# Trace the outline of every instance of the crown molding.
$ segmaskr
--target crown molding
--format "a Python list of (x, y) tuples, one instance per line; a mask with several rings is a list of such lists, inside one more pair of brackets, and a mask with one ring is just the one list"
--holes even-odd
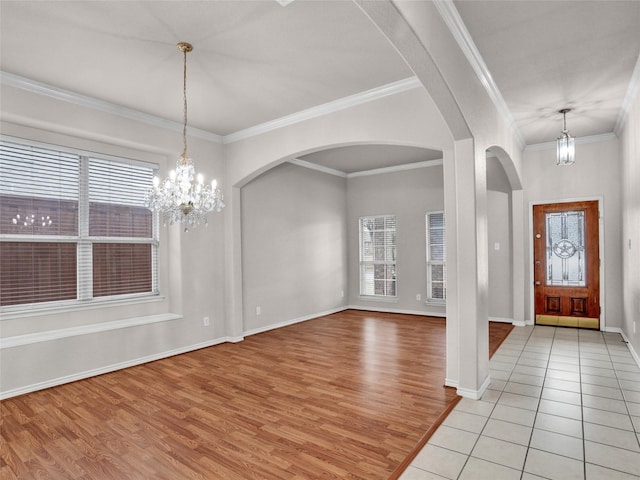
[(618, 137), (622, 132), (623, 128), (626, 122), (627, 117), (635, 99), (640, 91), (640, 55), (639, 55), (624, 99), (613, 131)]
[(322, 116), (365, 103), (423, 86), (417, 77), (413, 76), (405, 79), (394, 82), (346, 97), (298, 112), (242, 130), (223, 136), (223, 143), (226, 144), (256, 136), (287, 126)]
[(444, 164), (442, 159), (437, 159), (435, 160), (431, 160), (400, 165), (380, 168), (357, 172), (351, 173), (347, 175), (347, 178), (352, 178), (382, 174), (394, 173), (396, 172), (436, 166)]
[(518, 127), (498, 88), (493, 79), (491, 74), (455, 6), (453, 0), (435, 0), (433, 3), (461, 49), (498, 111), (506, 122), (511, 128), (521, 148), (525, 148), (526, 144)]
[[(192, 127), (187, 127), (187, 131), (190, 136), (207, 140), (218, 143), (230, 143), (266, 133), (273, 130), (318, 117), (395, 94), (423, 86), (416, 76), (404, 79), (330, 102), (223, 136), (210, 132)], [(77, 105), (117, 115), (154, 126), (182, 133), (183, 124), (88, 96), (57, 87), (4, 71), (0, 71), (0, 83), (9, 86)]]
[(302, 167), (318, 171), (343, 178), (347, 178), (347, 174), (345, 172), (320, 165), (299, 159), (295, 158), (289, 161), (289, 163)]
[(303, 167), (329, 174), (343, 178), (351, 178), (374, 175), (392, 173), (396, 172), (442, 165), (444, 160), (440, 159), (412, 163), (408, 164), (380, 168), (357, 172), (349, 173), (323, 166), (296, 158), (289, 161), (290, 163)]
[[(7, 72), (0, 71), (0, 80), (2, 84), (84, 107), (116, 115), (150, 125), (182, 133), (183, 124), (132, 109), (88, 96), (83, 95)], [(222, 144), (223, 136), (192, 127), (187, 127), (187, 131), (190, 136)]]
[[(612, 140), (617, 138), (617, 136), (614, 132), (608, 133), (588, 136), (580, 137), (576, 137), (575, 140), (576, 145), (581, 144), (586, 144), (599, 142)], [(527, 145), (524, 149), (524, 152), (545, 150), (550, 149), (556, 149), (558, 143), (554, 142), (550, 142), (534, 144)]]

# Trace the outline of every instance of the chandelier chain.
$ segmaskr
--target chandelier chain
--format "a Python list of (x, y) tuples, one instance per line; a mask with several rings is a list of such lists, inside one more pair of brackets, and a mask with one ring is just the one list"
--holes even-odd
[(559, 113), (563, 114), (563, 131), (567, 131), (566, 124), (566, 114), (572, 110), (571, 108), (564, 108), (560, 110), (559, 109)]
[(187, 78), (187, 48), (183, 49), (182, 48), (184, 61), (183, 64), (183, 122), (184, 120), (183, 129), (183, 144), (182, 161), (186, 163), (187, 155), (187, 115), (188, 111), (187, 102), (187, 92), (186, 88)]

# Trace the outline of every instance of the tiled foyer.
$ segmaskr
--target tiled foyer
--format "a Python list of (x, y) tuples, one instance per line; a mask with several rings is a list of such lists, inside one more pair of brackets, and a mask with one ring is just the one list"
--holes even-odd
[(401, 480), (483, 480), (517, 480), (559, 479), (615, 480), (640, 479), (640, 370), (620, 334), (595, 331), (541, 326), (515, 327), (490, 361), (491, 386), (480, 401), (462, 399), (401, 476)]

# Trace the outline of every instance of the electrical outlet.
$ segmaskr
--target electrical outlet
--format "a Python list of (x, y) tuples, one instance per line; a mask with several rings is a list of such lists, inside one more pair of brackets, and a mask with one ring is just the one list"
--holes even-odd
[(262, 307), (258, 306), (256, 308), (256, 314), (257, 316), (261, 315), (261, 308)]
[(203, 325), (205, 326), (209, 326), (210, 324), (210, 318), (207, 316), (206, 315), (203, 319)]
[(416, 295), (416, 301), (421, 301), (421, 294), (419, 293), (417, 294)]
[(345, 294), (343, 289), (341, 292), (341, 297), (344, 298)]

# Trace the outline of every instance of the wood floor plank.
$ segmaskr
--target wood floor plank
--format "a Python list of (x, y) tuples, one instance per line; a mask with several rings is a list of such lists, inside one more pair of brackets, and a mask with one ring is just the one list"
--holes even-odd
[[(185, 479), (274, 480), (327, 479), (384, 480), (394, 473), (448, 407), (458, 399), (454, 389), (443, 387), (445, 372), (445, 319), (351, 310), (252, 336), (237, 344), (224, 344), (2, 401), (1, 407), (0, 470), (1, 478), (104, 479)], [(501, 342), (509, 331), (491, 327), (490, 343)]]

